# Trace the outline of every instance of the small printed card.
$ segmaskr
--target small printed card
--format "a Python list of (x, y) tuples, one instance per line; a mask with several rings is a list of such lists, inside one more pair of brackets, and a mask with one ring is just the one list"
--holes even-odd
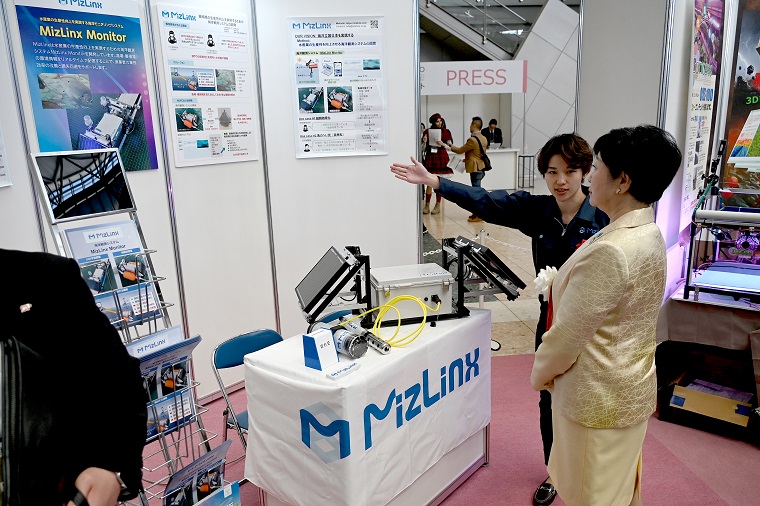
[(332, 333), (330, 329), (322, 328), (311, 333), (303, 335), (304, 363), (308, 367), (322, 371), (331, 366), (337, 364), (339, 360)]

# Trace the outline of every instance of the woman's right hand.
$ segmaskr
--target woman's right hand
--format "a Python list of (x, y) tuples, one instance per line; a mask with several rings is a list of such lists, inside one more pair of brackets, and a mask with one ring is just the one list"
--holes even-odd
[(427, 171), (427, 169), (418, 161), (413, 156), (409, 158), (413, 164), (407, 164), (396, 163), (392, 164), (390, 168), (396, 178), (406, 181), (413, 184), (423, 184), (431, 187), (434, 189), (438, 189), (440, 185), (439, 178)]

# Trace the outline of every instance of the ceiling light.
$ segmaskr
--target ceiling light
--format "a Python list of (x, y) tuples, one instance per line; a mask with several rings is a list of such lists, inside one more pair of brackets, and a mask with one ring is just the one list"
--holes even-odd
[(514, 30), (505, 30), (500, 32), (501, 34), (510, 35), (514, 35), (521, 36), (524, 30), (520, 29), (516, 29)]

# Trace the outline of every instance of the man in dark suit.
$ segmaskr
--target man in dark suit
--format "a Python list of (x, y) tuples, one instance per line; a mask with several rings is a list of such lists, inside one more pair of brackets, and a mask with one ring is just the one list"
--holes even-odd
[(11, 488), (8, 504), (113, 506), (117, 501), (136, 497), (141, 487), (142, 450), (145, 442), (147, 415), (138, 360), (129, 356), (115, 329), (97, 307), (75, 261), (46, 253), (33, 253), (0, 249), (0, 264), (4, 265), (0, 304), (0, 339), (3, 345), (3, 416), (4, 442), (9, 445), (4, 476)]
[(497, 127), (497, 119), (491, 119), (487, 128), (482, 128), (481, 133), (486, 139), (489, 147), (493, 144), (497, 144), (501, 145), (503, 143), (502, 130)]

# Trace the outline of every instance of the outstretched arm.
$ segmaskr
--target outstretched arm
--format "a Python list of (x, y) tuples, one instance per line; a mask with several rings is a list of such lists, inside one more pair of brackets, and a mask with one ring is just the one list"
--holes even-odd
[(432, 174), (418, 161), (412, 156), (410, 159), (412, 163), (407, 165), (399, 163), (393, 163), (390, 168), (396, 178), (406, 181), (413, 184), (423, 184), (431, 187), (435, 190), (439, 189), (440, 183), (438, 176)]

